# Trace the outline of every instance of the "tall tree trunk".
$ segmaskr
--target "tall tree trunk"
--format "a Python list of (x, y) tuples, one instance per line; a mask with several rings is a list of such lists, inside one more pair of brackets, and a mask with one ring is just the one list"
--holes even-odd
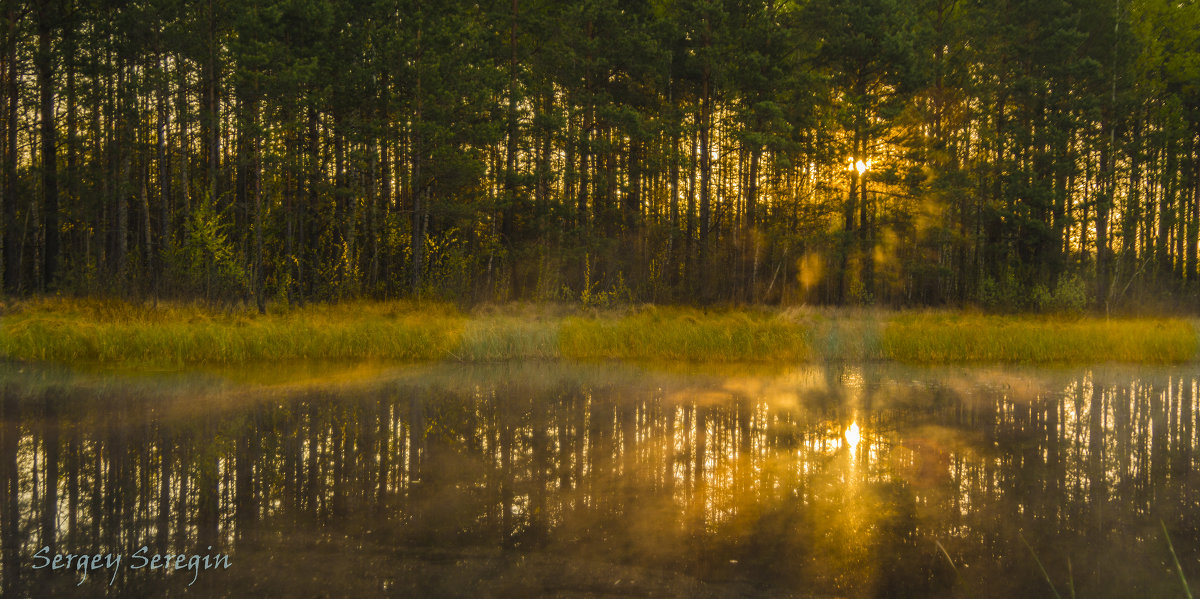
[(329, 249), (328, 260), (336, 264), (336, 288), (340, 291), (344, 285), (347, 274), (345, 267), (349, 258), (349, 229), (355, 224), (348, 217), (346, 194), (348, 193), (345, 170), (345, 143), (341, 115), (336, 112), (333, 116), (333, 122), (334, 184), (333, 202), (334, 206), (334, 218), (331, 232), (334, 242)]
[(167, 134), (169, 127), (169, 118), (167, 108), (167, 75), (164, 63), (164, 58), (160, 52), (157, 58), (158, 80), (155, 87), (157, 116), (156, 121), (156, 149), (159, 208), (159, 228), (155, 243), (157, 251), (154, 266), (154, 283), (156, 296), (160, 293), (161, 278), (165, 267), (166, 248), (170, 233), (171, 207), (171, 172), (167, 148), (168, 143)]
[[(234, 182), (234, 220), (232, 229), (237, 245), (238, 255), (249, 261), (252, 254), (249, 247), (251, 228), (251, 197), (252, 143), (249, 138), (250, 130), (249, 98), (243, 83), (236, 90), (236, 100), (234, 109), (236, 125), (233, 132), (235, 137)], [(247, 262), (246, 267), (253, 266)]]
[(323, 178), (322, 158), (320, 152), (319, 117), (315, 108), (311, 104), (306, 109), (307, 115), (306, 156), (308, 161), (306, 199), (300, 211), (299, 235), (298, 246), (302, 256), (297, 281), (303, 297), (311, 296), (319, 267), (317, 259), (319, 246), (316, 242), (322, 233), (319, 228), (324, 221), (319, 211), (319, 197), (318, 190)]
[(710, 136), (712, 106), (711, 91), (711, 69), (706, 65), (703, 70), (701, 85), (701, 103), (699, 117), (699, 167), (700, 171), (699, 190), (699, 233), (697, 257), (697, 263), (700, 285), (700, 298), (706, 301), (710, 297), (707, 283), (709, 279), (708, 250), (711, 218), (710, 191), (712, 174)]
[[(68, 205), (77, 205), (79, 201), (80, 180), (78, 166), (79, 153), (78, 128), (78, 108), (76, 78), (76, 56), (77, 52), (76, 35), (73, 26), (66, 26), (63, 32), (63, 46), (64, 68), (66, 75), (66, 181), (66, 193)], [(86, 256), (86, 251), (81, 251), (79, 244), (82, 240), (85, 248), (88, 242), (81, 238), (91, 234), (89, 226), (89, 231), (74, 234), (74, 245), (68, 240), (69, 250), (73, 255)]]
[(502, 204), (502, 215), (501, 236), (507, 251), (510, 270), (511, 299), (520, 299), (523, 292), (518, 258), (516, 254), (517, 218), (520, 208), (516, 183), (517, 173), (516, 169), (518, 132), (517, 93), (517, 39), (519, 7), (519, 0), (512, 0), (509, 43), (510, 56), (507, 106), (504, 185)]
[(561, 231), (564, 235), (568, 229), (575, 226), (578, 214), (573, 205), (577, 197), (576, 188), (578, 178), (576, 156), (578, 144), (577, 129), (577, 117), (571, 114), (571, 104), (569, 98), (564, 97), (563, 101), (566, 115), (566, 121), (564, 135), (562, 191), (562, 209), (563, 215)]
[(838, 296), (838, 304), (844, 304), (848, 299), (850, 280), (850, 258), (853, 251), (853, 240), (856, 236), (855, 225), (855, 216), (858, 193), (858, 182), (859, 178), (856, 173), (850, 173), (850, 186), (843, 217), (843, 236), (841, 257), (840, 276)]
[(59, 208), (57, 164), (57, 151), (54, 85), (54, 59), (51, 46), (53, 37), (58, 26), (59, 17), (55, 0), (42, 0), (38, 5), (38, 24), (37, 77), (39, 92), (43, 197), (44, 207), (42, 212), (45, 240), (45, 248), (42, 277), (43, 283), (48, 289), (53, 287), (57, 276), (60, 246)]
[(1138, 235), (1141, 218), (1141, 167), (1142, 149), (1141, 144), (1142, 112), (1138, 111), (1132, 120), (1132, 137), (1127, 149), (1130, 173), (1129, 187), (1122, 216), (1121, 240), (1122, 244), (1120, 269), (1126, 277), (1131, 279), (1136, 273), (1139, 254)]
[(126, 66), (122, 58), (117, 64), (116, 103), (114, 114), (117, 114), (116, 151), (114, 158), (117, 163), (117, 172), (115, 188), (115, 197), (117, 226), (115, 251), (117, 282), (124, 283), (127, 272), (129, 227), (129, 203), (132, 195), (130, 186), (131, 182), (132, 159), (131, 152), (124, 149), (132, 147), (133, 135), (132, 110), (128, 104), (128, 90), (129, 84), (126, 78)]
[(1156, 248), (1157, 274), (1159, 278), (1172, 272), (1169, 240), (1173, 223), (1173, 212), (1176, 200), (1177, 163), (1176, 144), (1174, 140), (1169, 140), (1166, 150), (1166, 165), (1161, 174), (1163, 188), (1159, 197), (1158, 216), (1156, 239)]
[[(860, 194), (859, 203), (860, 211), (859, 226), (860, 248), (862, 263), (862, 288), (865, 295), (863, 299), (869, 301), (874, 295), (874, 221), (873, 206), (869, 199), (867, 185), (866, 170), (860, 176)], [(864, 139), (860, 145), (857, 155), (861, 156), (865, 155), (868, 144)]]
[(251, 114), (255, 124), (252, 128), (253, 141), (254, 183), (254, 220), (255, 238), (254, 261), (254, 287), (256, 306), (260, 314), (265, 314), (265, 302), (264, 283), (265, 271), (263, 254), (264, 236), (262, 185), (262, 165), (261, 134), (258, 120), (259, 116), (257, 100), (251, 108)]
[(587, 229), (589, 222), (588, 202), (589, 190), (592, 180), (589, 170), (589, 160), (591, 153), (591, 140), (590, 136), (594, 116), (590, 89), (587, 94), (586, 105), (580, 131), (580, 140), (578, 146), (579, 162), (577, 204), (577, 228), (582, 231)]
[(21, 278), (16, 220), (17, 159), (18, 151), (17, 143), (19, 88), (19, 66), (17, 62), (17, 35), (20, 16), (17, 2), (8, 2), (5, 50), (4, 97), (5, 131), (3, 161), (4, 182), (3, 189), (4, 208), (3, 243), (4, 289), (9, 294), (20, 292)]
[(412, 205), (411, 266), (411, 292), (419, 297), (422, 283), (425, 238), (424, 223), (425, 225), (424, 186), (422, 167), (424, 149), (422, 137), (423, 133), (421, 58), (421, 29), (418, 28), (416, 38), (417, 50), (416, 54), (415, 109), (412, 120), (411, 160), (412, 164), (411, 185)]
[(207, 126), (207, 161), (208, 179), (207, 183), (209, 200), (215, 206), (219, 196), (218, 182), (220, 162), (220, 77), (217, 55), (218, 46), (217, 37), (217, 16), (215, 10), (215, 0), (208, 0), (208, 40), (205, 73), (205, 100), (206, 109), (205, 122)]
[(627, 173), (629, 181), (628, 188), (623, 201), (624, 224), (628, 234), (635, 234), (641, 215), (642, 193), (641, 183), (642, 177), (642, 143), (632, 139), (629, 144)]
[(140, 164), (137, 170), (140, 190), (139, 194), (143, 228), (142, 233), (143, 246), (142, 251), (142, 265), (143, 273), (152, 267), (153, 262), (152, 225), (152, 215), (150, 207), (148, 186), (149, 178), (149, 165), (147, 162)]
[(178, 80), (177, 87), (176, 110), (178, 122), (178, 135), (177, 144), (180, 149), (179, 164), (180, 174), (179, 191), (182, 201), (184, 218), (190, 218), (191, 212), (191, 197), (189, 164), (191, 157), (188, 149), (190, 145), (189, 128), (189, 103), (185, 62), (181, 57), (176, 56), (176, 75)]
[[(668, 240), (667, 262), (670, 269), (668, 281), (673, 290), (677, 288), (680, 278), (680, 269), (678, 265), (676, 254), (676, 247), (680, 230), (679, 192), (680, 176), (680, 151), (682, 119), (676, 111), (673, 121), (670, 140), (668, 173), (670, 234)], [(675, 111), (673, 96), (668, 102)]]
[(698, 162), (697, 157), (699, 150), (699, 137), (698, 130), (691, 135), (689, 146), (689, 169), (687, 182), (686, 221), (686, 232), (684, 237), (685, 279), (689, 292), (694, 292), (698, 279), (696, 271), (698, 268), (694, 250), (697, 225), (696, 187)]
[(1185, 167), (1182, 161), (1187, 159), (1187, 151), (1185, 150), (1179, 168), (1178, 181), (1177, 202), (1174, 209), (1176, 213), (1174, 217), (1173, 238), (1174, 244), (1173, 273), (1177, 285), (1182, 288), (1184, 283), (1186, 268), (1185, 261), (1186, 255), (1185, 244), (1186, 230), (1188, 225), (1190, 208), (1190, 176), (1184, 172)]
[(390, 151), (392, 134), (390, 120), (390, 92), (388, 71), (384, 70), (381, 76), (381, 94), (379, 110), (379, 118), (382, 128), (382, 137), (378, 140), (379, 148), (378, 196), (371, 212), (370, 243), (370, 265), (367, 270), (369, 286), (373, 292), (378, 290), (379, 276), (381, 265), (380, 231), (387, 221), (387, 216), (390, 211), (392, 200), (392, 189), (391, 158)]
[(756, 145), (749, 149), (750, 156), (749, 159), (748, 172), (746, 176), (745, 207), (745, 221), (747, 228), (752, 230), (757, 226), (758, 216), (757, 211), (758, 197), (759, 159), (762, 152), (762, 148)]
[[(1191, 161), (1190, 192), (1190, 214), (1188, 220), (1188, 225), (1186, 247), (1186, 256), (1187, 264), (1186, 277), (1191, 288), (1195, 289), (1199, 287), (1197, 283), (1200, 278), (1200, 264), (1198, 264), (1198, 242), (1200, 242), (1200, 132), (1193, 136), (1193, 144)], [(1200, 131), (1200, 123), (1193, 123), (1193, 131)]]
[[(1101, 179), (1095, 215), (1097, 275), (1096, 297), (1099, 304), (1107, 309), (1110, 287), (1110, 268), (1108, 223), (1115, 187), (1115, 168), (1109, 164), (1113, 160), (1112, 151), (1112, 144), (1110, 139), (1110, 144), (1106, 147), (1101, 148), (1100, 155), (1099, 175)], [(1106, 122), (1104, 126), (1111, 133), (1111, 124)]]
[[(859, 180), (861, 176), (855, 169), (856, 165), (853, 161), (861, 160), (860, 147), (861, 143), (858, 131), (856, 131), (853, 143), (854, 156), (849, 171), (850, 183), (849, 191), (843, 212), (843, 226), (840, 258), (839, 277), (839, 285), (837, 295), (837, 303), (844, 304), (848, 299), (850, 280), (850, 258), (854, 248), (854, 241), (857, 236), (855, 222)], [(862, 227), (863, 223), (859, 222), (857, 226)]]

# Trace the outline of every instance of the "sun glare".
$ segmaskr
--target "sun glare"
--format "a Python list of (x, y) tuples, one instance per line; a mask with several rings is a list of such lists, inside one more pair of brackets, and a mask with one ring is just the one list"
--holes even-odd
[(860, 429), (855, 420), (847, 429), (844, 434), (844, 437), (849, 447), (852, 448), (856, 447), (860, 440)]

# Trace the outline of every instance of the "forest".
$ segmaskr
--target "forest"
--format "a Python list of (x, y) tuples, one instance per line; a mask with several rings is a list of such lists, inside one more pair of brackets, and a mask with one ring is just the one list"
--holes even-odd
[(1194, 0), (538, 0), (428, 2), (409, 0), (5, 0), (0, 11), (0, 188), (3, 292), (11, 296), (54, 294), (242, 302), (258, 306), (363, 298), (431, 298), (469, 303), (520, 300), (546, 302), (926, 306), (977, 306), (1001, 310), (1187, 310), (1200, 294), (1200, 4)]

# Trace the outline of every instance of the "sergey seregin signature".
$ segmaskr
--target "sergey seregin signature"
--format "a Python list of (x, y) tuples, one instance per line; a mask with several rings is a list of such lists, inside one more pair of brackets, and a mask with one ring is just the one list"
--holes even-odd
[[(103, 553), (84, 554), (62, 553), (51, 555), (50, 547), (44, 546), (34, 554), (33, 570), (73, 570), (82, 574), (79, 585), (83, 584), (91, 573), (100, 570), (111, 570), (109, 585), (113, 584), (123, 564), (131, 570), (163, 570), (170, 573), (175, 573), (186, 570), (192, 574), (188, 587), (195, 583), (201, 571), (220, 568), (227, 569), (231, 566), (230, 556), (220, 553), (202, 554), (192, 554), (152, 553), (148, 546), (143, 545), (127, 557), (122, 553)], [(213, 549), (209, 545), (208, 552)]]

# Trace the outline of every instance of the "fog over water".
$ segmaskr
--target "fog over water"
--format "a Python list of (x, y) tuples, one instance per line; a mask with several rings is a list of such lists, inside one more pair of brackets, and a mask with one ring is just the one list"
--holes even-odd
[[(515, 362), (495, 365), (362, 366), (296, 365), (270, 379), (246, 372), (111, 375), (16, 365), (1, 366), (0, 486), (1, 582), (4, 597), (154, 595), (231, 596), (606, 596), (1053, 596), (1106, 597), (1183, 595), (1176, 556), (1187, 580), (1200, 580), (1197, 367), (915, 368), (890, 365), (805, 365), (792, 368)], [(78, 570), (34, 568), (41, 548), (55, 554), (121, 554), (121, 567), (94, 571), (81, 585)], [(143, 555), (228, 556), (229, 568), (131, 569), (134, 553), (145, 545)]]

